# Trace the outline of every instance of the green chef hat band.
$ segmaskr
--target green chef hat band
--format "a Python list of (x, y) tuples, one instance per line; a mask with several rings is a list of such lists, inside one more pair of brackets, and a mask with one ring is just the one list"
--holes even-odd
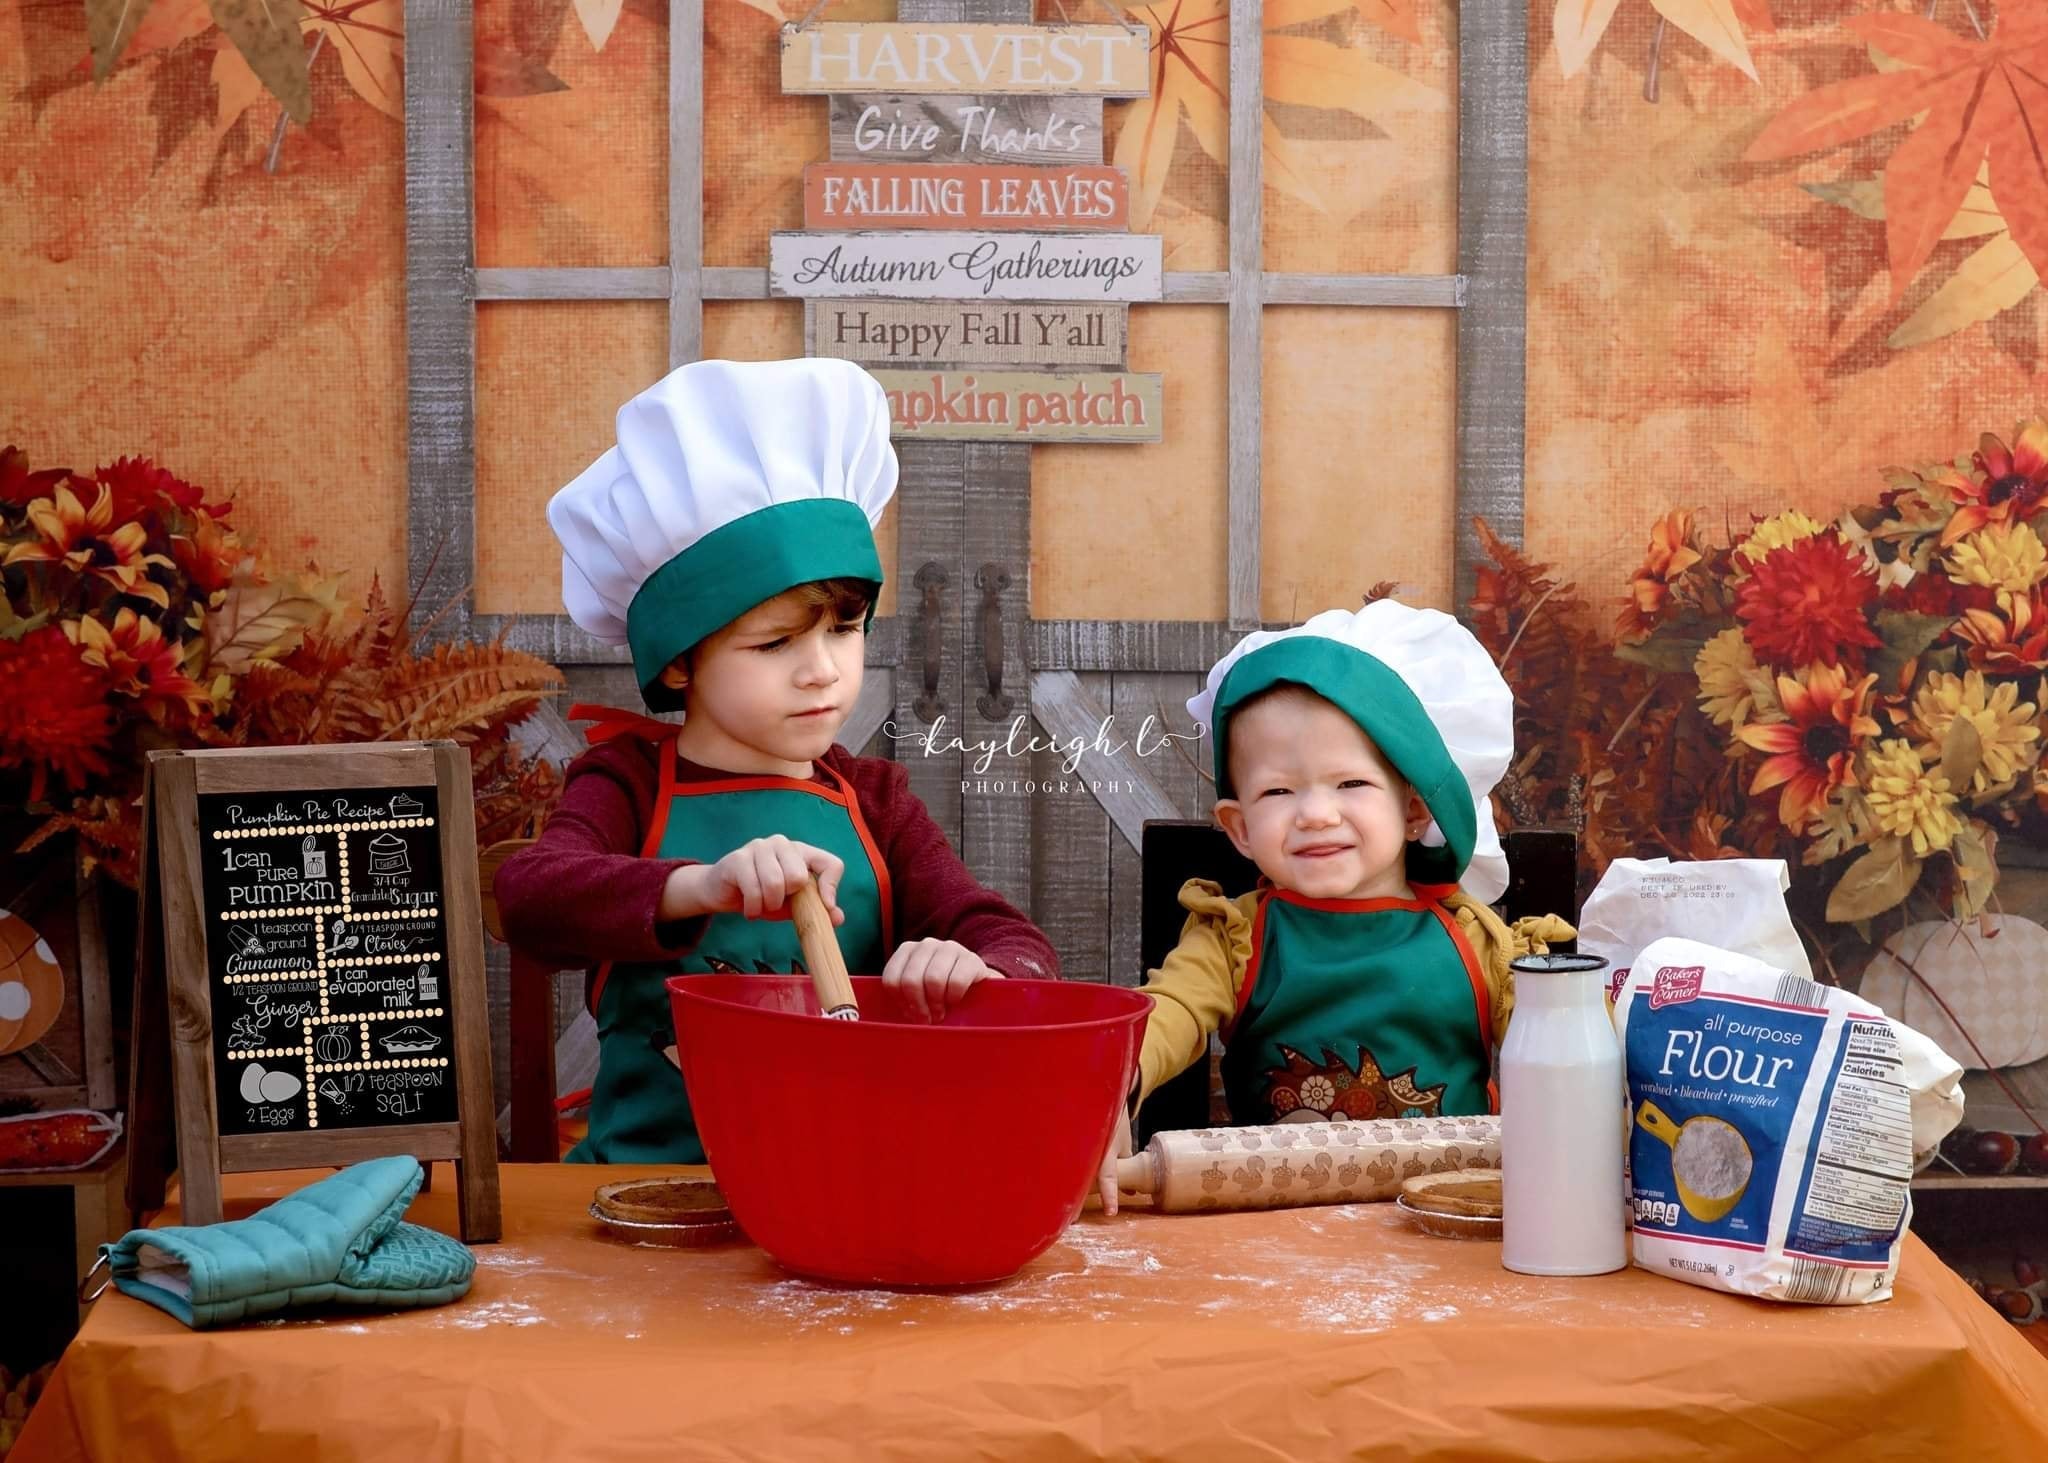
[(1409, 685), (1383, 662), (1366, 652), (1321, 635), (1299, 635), (1275, 640), (1246, 654), (1228, 670), (1213, 707), (1214, 768), (1219, 796), (1233, 796), (1228, 771), (1228, 727), (1233, 710), (1263, 692), (1281, 684), (1298, 684), (1329, 701), (1352, 718), (1421, 797), (1447, 842), (1441, 847), (1410, 842), (1406, 868), (1411, 881), (1431, 884), (1457, 882), (1471, 859), (1477, 831), (1476, 812), (1469, 787), (1428, 714)]
[(814, 581), (849, 578), (868, 582), (877, 594), (885, 579), (867, 516), (858, 504), (846, 498), (805, 498), (771, 505), (733, 520), (708, 533), (650, 575), (633, 596), (627, 612), (627, 634), (637, 678), (648, 706), (660, 712), (682, 707), (686, 694), (660, 683), (660, 674), (675, 658), (758, 605), (794, 587)]

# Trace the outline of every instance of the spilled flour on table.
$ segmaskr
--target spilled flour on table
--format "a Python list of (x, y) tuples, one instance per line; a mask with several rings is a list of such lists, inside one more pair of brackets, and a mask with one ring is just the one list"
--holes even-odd
[[(1358, 1254), (1332, 1257), (1327, 1244), (1300, 1243), (1308, 1236), (1266, 1230), (1226, 1264), (1198, 1277), (1162, 1258), (1143, 1238), (1148, 1231), (1171, 1238), (1170, 1232), (1111, 1219), (1071, 1225), (1047, 1253), (1011, 1281), (960, 1291), (910, 1292), (842, 1287), (783, 1277), (721, 1303), (802, 1330), (825, 1329), (846, 1334), (875, 1323), (909, 1326), (924, 1320), (956, 1322), (968, 1318), (1117, 1321), (1196, 1313), (1241, 1321), (1354, 1332), (1384, 1331), (1404, 1319), (1445, 1319), (1458, 1313), (1434, 1295), (1429, 1310), (1418, 1309), (1412, 1294), (1439, 1272), (1372, 1252), (1370, 1236), (1361, 1234)], [(1174, 1220), (1176, 1224), (1204, 1223), (1195, 1218)]]
[(531, 1306), (516, 1300), (505, 1299), (478, 1304), (469, 1304), (449, 1315), (449, 1323), (462, 1329), (478, 1330), (496, 1326), (529, 1326), (542, 1324), (546, 1318)]

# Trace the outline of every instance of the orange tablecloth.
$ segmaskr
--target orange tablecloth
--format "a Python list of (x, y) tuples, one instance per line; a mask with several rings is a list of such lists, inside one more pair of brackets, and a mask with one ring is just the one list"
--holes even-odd
[[(504, 1170), (504, 1242), (482, 1248), (470, 1297), (444, 1309), (192, 1332), (146, 1305), (110, 1292), (62, 1360), (14, 1459), (526, 1460), (957, 1458), (1294, 1459), (1346, 1456), (1595, 1459), (2048, 1459), (2048, 1366), (1916, 1240), (1910, 1243), (1895, 1300), (1866, 1308), (1808, 1309), (1726, 1297), (1635, 1271), (1575, 1281), (1517, 1277), (1498, 1268), (1498, 1244), (1426, 1239), (1385, 1205), (1204, 1216), (1089, 1215), (1015, 1281), (973, 1294), (898, 1294), (825, 1288), (786, 1276), (748, 1245), (694, 1252), (634, 1248), (603, 1239), (584, 1212), (596, 1183), (650, 1171), (549, 1165)], [(231, 1216), (317, 1175), (276, 1173), (229, 1179)], [(445, 1170), (411, 1217), (451, 1228), (454, 1192)]]

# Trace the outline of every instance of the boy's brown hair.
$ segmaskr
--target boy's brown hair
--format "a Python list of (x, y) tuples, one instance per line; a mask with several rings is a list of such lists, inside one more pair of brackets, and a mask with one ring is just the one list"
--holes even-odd
[[(794, 595), (799, 606), (811, 613), (803, 628), (808, 630), (828, 614), (836, 621), (865, 620), (874, 602), (876, 589), (870, 581), (856, 578), (837, 578), (803, 583), (783, 592)], [(684, 690), (694, 670), (695, 658), (702, 645), (702, 640), (678, 656), (660, 675), (663, 683), (677, 690)]]

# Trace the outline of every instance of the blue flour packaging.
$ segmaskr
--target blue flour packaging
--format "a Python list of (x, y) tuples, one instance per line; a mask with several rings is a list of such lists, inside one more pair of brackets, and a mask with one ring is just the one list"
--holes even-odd
[(1744, 955), (1671, 937), (1643, 948), (1617, 994), (1614, 1016), (1623, 1047), (1629, 1108), (1628, 1150), (1634, 1260), (1645, 1269), (1711, 1288), (1787, 1301), (1846, 1305), (1888, 1299), (1910, 1210), (1910, 1175), (1961, 1117), (1960, 1066), (1927, 1039), (1854, 995)]

